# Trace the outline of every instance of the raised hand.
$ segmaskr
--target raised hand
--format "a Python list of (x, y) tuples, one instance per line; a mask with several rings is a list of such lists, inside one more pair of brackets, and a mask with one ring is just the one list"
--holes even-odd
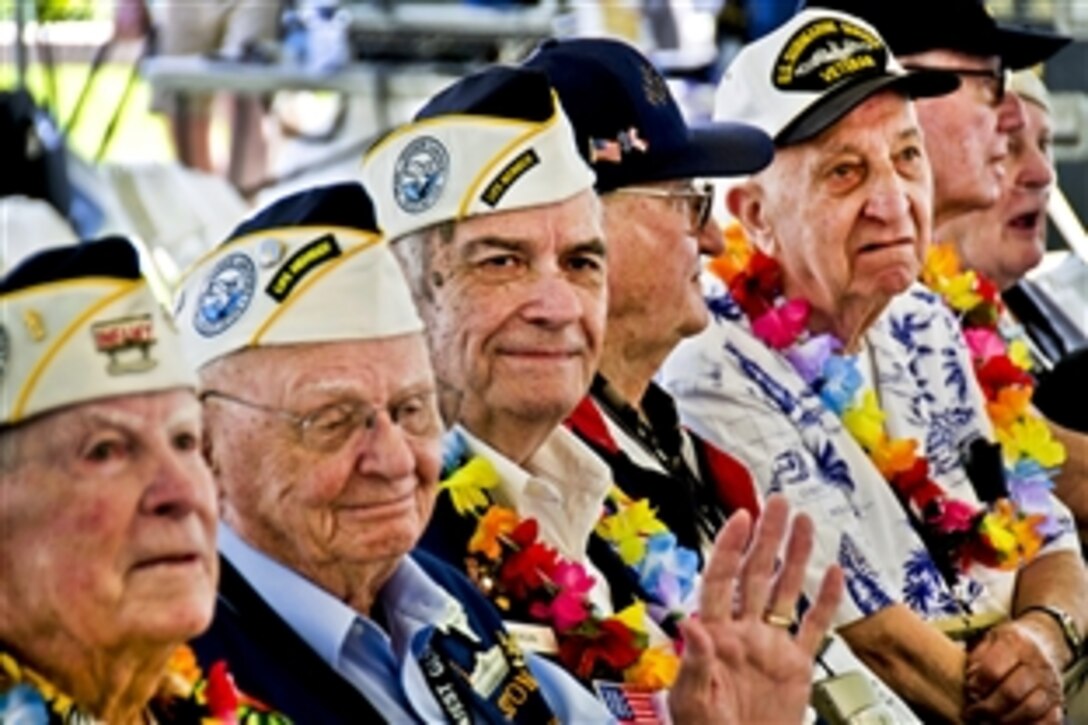
[(776, 555), (788, 528), (788, 505), (782, 496), (769, 496), (753, 536), (751, 518), (744, 510), (733, 514), (720, 533), (704, 573), (699, 615), (686, 620), (682, 626), (686, 645), (680, 671), (669, 697), (669, 708), (674, 723), (800, 723), (809, 697), (814, 657), (842, 596), (843, 576), (838, 567), (831, 567), (825, 575), (818, 595), (793, 635), (790, 628), (813, 543), (813, 523), (806, 515), (797, 516), (790, 531), (785, 557), (776, 574)]

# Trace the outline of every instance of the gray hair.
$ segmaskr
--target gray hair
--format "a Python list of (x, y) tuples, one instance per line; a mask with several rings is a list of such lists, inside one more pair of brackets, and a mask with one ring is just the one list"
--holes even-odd
[(445, 221), (401, 236), (391, 241), (390, 246), (407, 280), (413, 297), (418, 307), (434, 301), (434, 281), (432, 273), (434, 246), (437, 240), (446, 245), (452, 241), (456, 227), (454, 221)]

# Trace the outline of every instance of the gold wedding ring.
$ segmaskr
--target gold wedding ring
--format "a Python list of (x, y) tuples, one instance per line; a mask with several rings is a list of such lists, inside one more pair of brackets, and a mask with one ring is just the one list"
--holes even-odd
[(792, 617), (784, 616), (768, 611), (763, 616), (763, 621), (772, 626), (784, 629), (788, 629), (793, 626), (793, 621)]

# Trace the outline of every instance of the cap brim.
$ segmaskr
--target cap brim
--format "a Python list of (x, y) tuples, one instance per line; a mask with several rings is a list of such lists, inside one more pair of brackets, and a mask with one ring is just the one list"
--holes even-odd
[(690, 128), (686, 144), (664, 148), (651, 148), (651, 152), (643, 157), (633, 154), (626, 158), (623, 165), (598, 164), (595, 168), (597, 175), (596, 191), (603, 193), (631, 184), (634, 178), (640, 183), (710, 177), (742, 176), (755, 173), (769, 165), (773, 158), (774, 144), (766, 133), (752, 125), (734, 122), (713, 122)]
[(1003, 67), (1012, 70), (1017, 70), (1035, 65), (1048, 59), (1072, 41), (1071, 37), (1057, 34), (1003, 25), (999, 24), (996, 29), (996, 52), (1001, 58)]
[(958, 88), (960, 81), (954, 74), (927, 70), (894, 75), (886, 75), (867, 79), (851, 85), (815, 104), (785, 127), (774, 139), (777, 145), (782, 146), (802, 142), (815, 137), (845, 116), (864, 101), (879, 92), (886, 90), (897, 91), (910, 98), (930, 97), (944, 95)]

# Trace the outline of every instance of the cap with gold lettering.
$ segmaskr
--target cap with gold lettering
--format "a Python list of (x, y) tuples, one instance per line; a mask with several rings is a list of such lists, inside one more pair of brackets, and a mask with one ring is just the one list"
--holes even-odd
[(137, 250), (126, 238), (111, 237), (42, 250), (15, 267), (0, 283), (0, 423), (11, 425), (48, 411), (101, 398), (161, 391), (196, 386), (196, 376), (184, 359), (175, 327), (142, 275)]
[(423, 330), (402, 272), (375, 223), (371, 199), (359, 183), (349, 182), (311, 189), (280, 199), (237, 227), (221, 245), (196, 263), (184, 276), (175, 300), (174, 314), (189, 362), (196, 368), (228, 354), (249, 347), (391, 337)]
[(958, 88), (959, 81), (954, 75), (935, 71), (908, 72), (901, 67), (875, 28), (859, 18), (835, 11), (812, 8), (799, 13), (773, 32), (743, 47), (727, 69), (717, 89), (714, 116), (716, 120), (749, 123), (762, 129), (781, 147), (813, 138), (842, 118), (868, 98), (883, 90), (897, 90), (909, 98), (942, 95)]
[(362, 176), (374, 199), (380, 225), (389, 240), (446, 221), (458, 221), (472, 216), (560, 202), (593, 187), (594, 175), (578, 153), (572, 129), (545, 75), (540, 71), (501, 66), (494, 66), (456, 82), (430, 100), (411, 123), (403, 125), (376, 142), (364, 156)]

